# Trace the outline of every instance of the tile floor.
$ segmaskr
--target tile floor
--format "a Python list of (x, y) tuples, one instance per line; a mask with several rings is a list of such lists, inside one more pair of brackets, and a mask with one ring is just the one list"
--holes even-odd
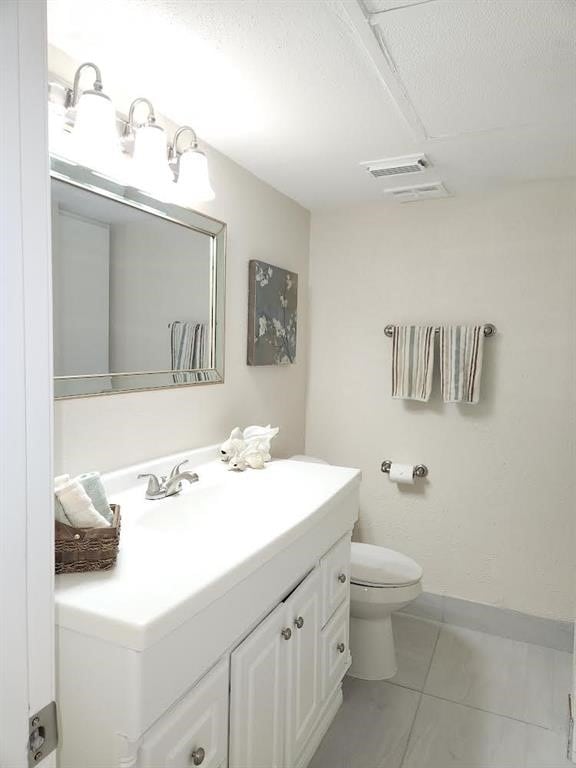
[(394, 614), (394, 627), (398, 656), (398, 674), (391, 681), (375, 682), (346, 678), (344, 685), (344, 703), (308, 768), (562, 768), (574, 765), (566, 759), (566, 732), (567, 698), (570, 687), (572, 658), (570, 654), (450, 625), (432, 622), (402, 614)]

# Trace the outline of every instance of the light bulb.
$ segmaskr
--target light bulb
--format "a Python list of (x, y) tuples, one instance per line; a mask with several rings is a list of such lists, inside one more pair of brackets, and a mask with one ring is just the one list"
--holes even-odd
[(183, 198), (189, 201), (209, 201), (215, 199), (215, 194), (210, 182), (208, 167), (208, 162), (205, 154), (196, 148), (190, 148), (182, 153), (179, 158), (179, 169), (177, 187)]

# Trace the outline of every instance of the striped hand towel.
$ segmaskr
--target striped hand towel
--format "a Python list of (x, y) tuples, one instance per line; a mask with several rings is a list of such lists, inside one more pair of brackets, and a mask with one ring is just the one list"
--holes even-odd
[(434, 353), (434, 326), (395, 326), (393, 337), (392, 383), (392, 397), (397, 398), (427, 401), (430, 396), (432, 381)]
[(484, 334), (482, 325), (476, 326), (443, 326), (440, 330), (441, 384), (443, 400), (448, 403), (477, 403), (479, 399), (483, 351)]
[[(171, 362), (173, 371), (194, 371), (205, 367), (206, 325), (201, 323), (174, 321), (171, 325)], [(175, 374), (173, 376), (175, 382), (185, 383), (190, 379), (187, 373)]]

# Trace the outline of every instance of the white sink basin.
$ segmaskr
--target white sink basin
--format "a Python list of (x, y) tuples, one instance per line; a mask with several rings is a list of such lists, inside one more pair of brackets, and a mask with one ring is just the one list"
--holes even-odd
[(233, 500), (224, 488), (216, 486), (210, 486), (203, 488), (200, 481), (193, 486), (184, 489), (181, 494), (152, 502), (145, 500), (142, 511), (134, 522), (134, 526), (174, 533), (204, 529), (218, 523), (220, 516), (214, 514), (224, 503), (227, 507), (233, 504)]

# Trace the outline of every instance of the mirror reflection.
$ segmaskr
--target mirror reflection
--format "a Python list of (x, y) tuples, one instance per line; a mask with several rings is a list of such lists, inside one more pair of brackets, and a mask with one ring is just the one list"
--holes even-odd
[(125, 389), (125, 383), (113, 375), (170, 371), (169, 383), (186, 383), (191, 380), (186, 372), (213, 368), (213, 236), (190, 227), (54, 178), (52, 182), (52, 223), (54, 322), (54, 372), (56, 377), (96, 377), (82, 379), (81, 393), (73, 381), (59, 387), (59, 394), (84, 394)]

